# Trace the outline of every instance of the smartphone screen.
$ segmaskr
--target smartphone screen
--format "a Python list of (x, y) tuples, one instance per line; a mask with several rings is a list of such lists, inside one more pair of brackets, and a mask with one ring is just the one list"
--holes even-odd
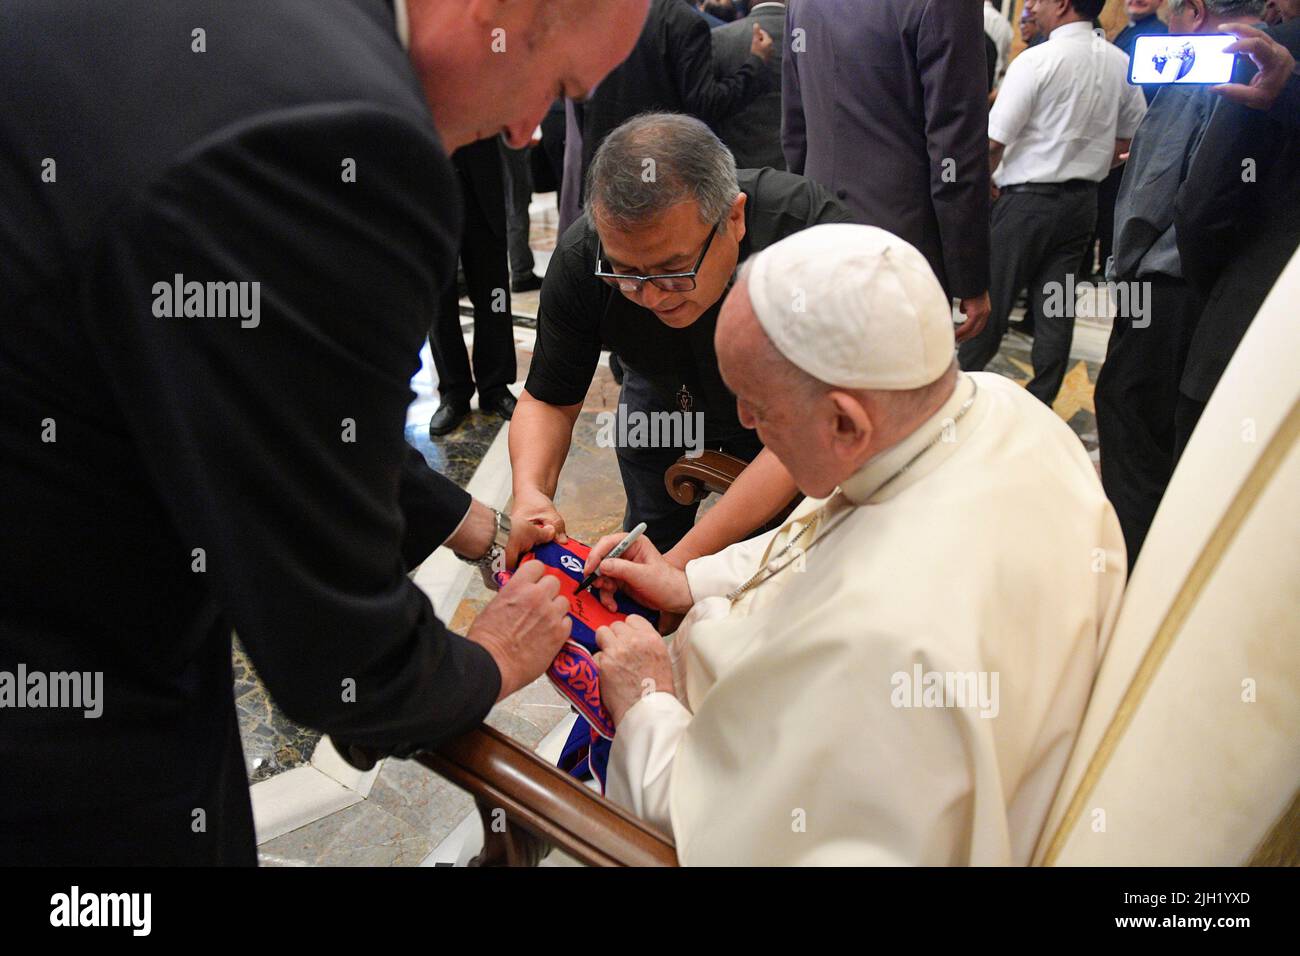
[(1148, 34), (1137, 37), (1130, 64), (1129, 83), (1137, 85), (1168, 84), (1220, 84), (1230, 82), (1236, 55), (1224, 50), (1238, 38), (1229, 34), (1165, 35)]

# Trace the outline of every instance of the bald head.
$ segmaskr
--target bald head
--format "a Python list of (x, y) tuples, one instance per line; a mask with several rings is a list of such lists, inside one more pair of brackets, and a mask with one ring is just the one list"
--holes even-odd
[(513, 147), (525, 146), (556, 96), (583, 97), (629, 54), (636, 42), (648, 9), (648, 0), (520, 0), (508, 4), (489, 0), (407, 0), (411, 56), (443, 143), (450, 149), (501, 133)]

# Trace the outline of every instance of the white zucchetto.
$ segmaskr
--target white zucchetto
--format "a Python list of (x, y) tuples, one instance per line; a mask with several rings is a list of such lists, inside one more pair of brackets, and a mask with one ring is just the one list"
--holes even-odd
[(752, 258), (747, 271), (748, 294), (758, 321), (779, 352), (796, 366), (829, 385), (855, 389), (907, 390), (934, 383), (949, 367), (954, 357), (955, 342), (950, 301), (923, 255), (913, 246), (881, 228), (852, 224), (824, 224), (805, 229), (763, 249)]

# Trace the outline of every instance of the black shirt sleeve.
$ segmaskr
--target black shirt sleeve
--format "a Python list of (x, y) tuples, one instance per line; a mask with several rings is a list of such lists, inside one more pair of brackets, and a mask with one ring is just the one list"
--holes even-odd
[[(383, 752), (434, 744), (478, 724), (495, 701), (501, 676), (485, 649), (447, 630), (405, 572), (414, 553), (455, 528), (467, 499), (413, 461), (403, 435), (410, 380), (443, 281), (450, 276), (459, 229), (452, 172), (432, 132), (375, 107), (343, 104), (285, 113), (212, 137), (121, 208), (88, 262), (83, 320), (129, 436), (139, 447), (146, 480), (166, 508), (186, 551), (176, 557), (188, 566), (203, 554), (195, 580), (231, 622), (274, 698), (292, 719)], [(256, 318), (160, 314), (161, 289), (181, 275), (185, 282), (245, 282), (259, 308)], [(356, 182), (344, 182), (339, 170), (345, 157), (356, 161)]]
[(827, 188), (809, 178), (785, 171), (764, 168), (738, 170), (738, 182), (747, 196), (746, 215), (747, 232), (741, 248), (742, 259), (798, 231), (818, 224), (852, 222), (852, 214)]
[(605, 307), (607, 285), (590, 275), (594, 270), (594, 244), (587, 241), (587, 220), (584, 214), (567, 230), (547, 269), (540, 295), (537, 336), (526, 385), (529, 394), (540, 401), (559, 406), (574, 405), (584, 400), (596, 370), (601, 349), (600, 319)]

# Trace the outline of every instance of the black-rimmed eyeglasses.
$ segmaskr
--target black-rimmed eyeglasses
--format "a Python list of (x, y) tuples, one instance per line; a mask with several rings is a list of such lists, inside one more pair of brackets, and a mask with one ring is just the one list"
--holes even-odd
[(686, 292), (696, 289), (696, 277), (721, 222), (717, 222), (712, 228), (692, 269), (686, 272), (650, 275), (637, 275), (618, 273), (605, 268), (602, 248), (598, 239), (595, 271), (594, 275), (625, 294), (635, 294), (641, 291), (643, 284), (648, 281), (663, 291), (672, 292)]

